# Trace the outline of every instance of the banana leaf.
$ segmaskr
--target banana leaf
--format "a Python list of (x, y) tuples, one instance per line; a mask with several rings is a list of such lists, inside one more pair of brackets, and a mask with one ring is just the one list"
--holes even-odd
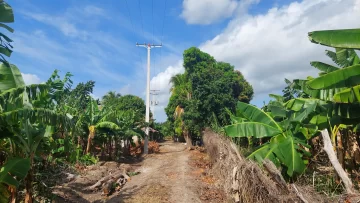
[(261, 163), (265, 160), (268, 159), (271, 161), (278, 167), (281, 165), (279, 161), (276, 157), (274, 153), (274, 151), (278, 146), (277, 142), (274, 142), (273, 138), (270, 142), (263, 145), (248, 156), (248, 157), (246, 158), (255, 160), (259, 163)]
[(356, 52), (352, 49), (348, 49), (336, 48), (336, 57), (337, 63), (341, 65), (341, 67), (347, 67), (352, 66), (358, 64), (360, 60)]
[(271, 160), (274, 164), (278, 166), (282, 163), (287, 167), (287, 174), (291, 177), (295, 173), (302, 174), (305, 169), (305, 163), (303, 159), (302, 161), (302, 156), (299, 151), (302, 151), (298, 145), (302, 145), (303, 143), (297, 139), (290, 135), (284, 137), (283, 135), (279, 135), (271, 138), (270, 142), (264, 145), (250, 154), (247, 158), (254, 159), (260, 163), (264, 160), (267, 159)]
[(353, 87), (345, 89), (335, 94), (333, 98), (335, 102), (340, 103), (352, 103), (356, 102), (359, 103), (360, 101), (360, 85), (358, 85)]
[(112, 130), (118, 130), (120, 129), (118, 125), (112, 122), (106, 121), (102, 122), (100, 122), (95, 125), (95, 128), (106, 128)]
[(359, 85), (360, 81), (360, 64), (340, 69), (321, 76), (307, 82), (307, 84), (310, 88), (315, 89), (323, 89), (344, 88), (348, 88), (354, 86)]
[(339, 68), (325, 63), (316, 61), (312, 61), (314, 62), (310, 62), (311, 66), (312, 66), (323, 72), (328, 73), (338, 70)]
[(327, 108), (329, 109), (327, 110), (331, 111), (333, 116), (336, 115), (342, 117), (340, 118), (353, 119), (360, 118), (360, 105), (359, 105), (355, 103), (335, 103)]
[[(318, 99), (326, 101), (332, 101), (333, 99), (334, 94), (340, 92), (346, 88), (341, 88), (323, 89), (310, 89), (307, 84), (310, 80), (303, 80), (297, 79), (295, 80), (294, 81), (294, 88), (297, 89), (301, 90), (312, 98), (314, 99)], [(320, 76), (327, 75), (327, 73), (326, 73), (324, 73)]]
[(245, 122), (241, 123), (237, 123), (232, 125), (225, 126), (224, 129), (226, 133), (227, 136), (232, 137), (253, 137), (257, 138), (268, 137), (272, 137), (274, 136), (282, 133), (282, 131), (269, 125), (263, 123), (255, 122)]
[(0, 22), (6, 23), (10, 23), (14, 22), (14, 16), (13, 11), (10, 5), (3, 1), (0, 1)]
[(317, 102), (311, 104), (305, 108), (302, 109), (302, 111), (294, 113), (294, 117), (290, 119), (293, 122), (297, 122), (301, 123), (302, 122), (306, 119), (307, 119), (310, 114), (314, 112), (315, 112), (316, 108), (318, 104)]
[(258, 123), (262, 123), (262, 124), (270, 126), (276, 129), (278, 129), (278, 131), (282, 131), (282, 129), (272, 117), (260, 109), (256, 107), (246, 103), (240, 102), (238, 102), (236, 108), (236, 116), (245, 118), (250, 121)]
[(309, 32), (308, 34), (309, 40), (313, 43), (321, 44), (327, 46), (339, 48), (347, 48), (360, 49), (360, 29), (345, 29), (343, 30), (329, 30), (317, 31)]
[(283, 106), (281, 106), (269, 104), (268, 107), (268, 108), (270, 111), (272, 116), (275, 118), (279, 117), (280, 118), (286, 118), (287, 116), (287, 112)]
[(25, 85), (22, 75), (18, 68), (14, 65), (10, 64), (10, 66), (5, 65), (7, 64), (1, 63), (0, 66), (0, 93), (7, 90), (14, 88), (26, 86)]
[(0, 183), (0, 202), (9, 202), (9, 199), (11, 195), (8, 189), (8, 188), (9, 187), (4, 184)]
[(291, 110), (295, 111), (299, 111), (306, 108), (310, 107), (315, 104), (318, 105), (322, 105), (327, 103), (318, 99), (308, 98), (295, 98), (290, 100), (284, 104), (285, 108)]
[[(17, 187), (20, 185), (17, 179), (24, 179), (27, 174), (30, 167), (30, 161), (29, 159), (17, 158), (12, 158), (14, 159), (9, 159), (3, 166), (0, 170), (0, 183), (4, 183), (10, 186)], [(18, 178), (16, 179), (14, 177)]]
[(299, 174), (303, 173), (306, 167), (304, 162), (301, 157), (303, 156), (298, 152), (299, 148), (298, 144), (300, 144), (299, 140), (297, 140), (292, 136), (287, 136), (286, 138), (282, 137), (279, 137), (278, 142), (278, 146), (274, 151), (274, 152), (278, 158), (287, 168), (287, 173), (290, 177), (293, 176), (294, 172), (298, 173)]
[(283, 96), (275, 94), (269, 94), (270, 99), (271, 98), (275, 98), (274, 99), (279, 102), (283, 102), (284, 98)]

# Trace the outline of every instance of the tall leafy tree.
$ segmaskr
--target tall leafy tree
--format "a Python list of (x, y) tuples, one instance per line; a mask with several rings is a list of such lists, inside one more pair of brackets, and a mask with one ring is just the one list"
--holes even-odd
[(243, 75), (240, 71), (236, 70), (235, 69), (235, 73), (237, 74), (237, 79), (238, 83), (235, 84), (233, 90), (234, 88), (234, 96), (239, 95), (238, 98), (238, 100), (242, 102), (249, 103), (253, 98), (254, 92), (252, 87), (250, 83), (246, 81)]
[(144, 116), (145, 114), (146, 108), (144, 100), (137, 96), (133, 95), (124, 95), (119, 98), (116, 107), (116, 109), (122, 111), (134, 111), (135, 113), (135, 120), (140, 121), (144, 120)]
[(109, 91), (107, 94), (102, 97), (102, 99), (101, 104), (105, 106), (113, 106), (117, 105), (118, 101), (118, 100), (121, 96), (121, 94), (117, 93), (114, 91)]
[(213, 121), (213, 117), (222, 124), (229, 123), (229, 117), (225, 109), (235, 110), (235, 105), (237, 101), (249, 102), (252, 98), (253, 94), (253, 90), (251, 86), (239, 71), (235, 71), (233, 66), (228, 63), (222, 62), (217, 62), (213, 57), (197, 48), (192, 47), (186, 50), (183, 53), (185, 73), (173, 76), (170, 81), (172, 85), (171, 90), (171, 95), (169, 103), (165, 110), (168, 116), (168, 120), (173, 122), (175, 130), (177, 134), (181, 133), (185, 136), (187, 143), (191, 144), (191, 138), (195, 136), (199, 136), (201, 131), (205, 127), (210, 126)]
[(95, 81), (91, 81), (91, 80), (84, 83), (80, 83), (69, 93), (69, 97), (67, 98), (66, 103), (70, 106), (74, 108), (78, 111), (84, 111), (89, 103), (91, 102), (91, 95), (93, 91), (93, 89), (95, 85)]

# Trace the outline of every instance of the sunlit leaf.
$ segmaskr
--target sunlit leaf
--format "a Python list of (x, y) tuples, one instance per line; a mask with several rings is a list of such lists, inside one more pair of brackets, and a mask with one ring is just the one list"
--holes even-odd
[(238, 123), (231, 125), (226, 126), (224, 127), (226, 134), (230, 137), (254, 137), (258, 138), (267, 137), (271, 137), (281, 133), (283, 132), (277, 128), (275, 128), (266, 124), (257, 122), (244, 122), (242, 123)]
[(327, 46), (341, 48), (347, 48), (360, 49), (360, 29), (346, 29), (344, 30), (326, 30), (309, 32), (308, 35), (311, 42), (321, 44)]

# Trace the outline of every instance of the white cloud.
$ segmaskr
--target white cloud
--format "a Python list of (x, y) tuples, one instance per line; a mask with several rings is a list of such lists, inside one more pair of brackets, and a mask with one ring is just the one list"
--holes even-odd
[(160, 103), (153, 110), (155, 110), (155, 119), (158, 121), (165, 121), (166, 119), (166, 113), (165, 115), (164, 109), (167, 105), (169, 100), (170, 95), (170, 91), (169, 91), (171, 86), (170, 81), (171, 77), (179, 73), (183, 73), (184, 69), (182, 65), (182, 61), (178, 61), (176, 65), (172, 66), (169, 66), (165, 71), (161, 72), (151, 79), (150, 86), (152, 87), (156, 87), (157, 90), (159, 90), (158, 95), (156, 95), (156, 100)]
[(88, 15), (95, 15), (104, 16), (105, 14), (104, 10), (101, 8), (91, 5), (87, 5), (84, 9), (84, 12)]
[(313, 60), (326, 61), (330, 62), (324, 54), (324, 50), (329, 48), (314, 44), (308, 40), (307, 33), (314, 30), (352, 28), (356, 28), (360, 26), (358, 19), (360, 19), (360, 0), (305, 0), (299, 3), (295, 2), (281, 8), (272, 8), (265, 14), (253, 16), (248, 15), (247, 17), (241, 16), (232, 19), (224, 31), (212, 39), (202, 44), (200, 48), (204, 51), (214, 56), (218, 60), (225, 61), (232, 64), (245, 75), (246, 79), (253, 85), (256, 97), (262, 94), (268, 94), (281, 89), (284, 85), (284, 78), (292, 79), (297, 78), (304, 78), (309, 75), (316, 75), (318, 71), (310, 66), (309, 62)]
[(35, 74), (31, 74), (21, 73), (23, 78), (26, 85), (36, 84), (40, 84), (41, 82), (40, 78), (36, 75)]
[(76, 25), (79, 23), (85, 24), (90, 22), (94, 24), (97, 22), (97, 18), (93, 17), (107, 17), (106, 13), (102, 8), (91, 5), (88, 5), (82, 8), (70, 8), (60, 15), (52, 14), (37, 13), (35, 12), (21, 11), (22, 14), (35, 20), (49, 25), (61, 31), (65, 36), (72, 37), (77, 37), (81, 39), (86, 39), (90, 34), (85, 30), (81, 29)]
[(14, 37), (14, 51), (20, 55), (24, 55), (33, 60), (40, 61), (48, 65), (68, 64), (68, 60), (66, 56), (69, 52), (62, 44), (54, 40), (50, 40), (43, 31), (39, 30), (35, 30), (37, 31), (27, 33), (20, 31), (15, 32)]
[(44, 14), (36, 13), (24, 12), (23, 14), (36, 20), (40, 22), (42, 22), (52, 26), (60, 30), (65, 36), (74, 37), (80, 37), (84, 38), (88, 35), (86, 31), (82, 31), (77, 28), (75, 24), (68, 22), (68, 20), (64, 17), (60, 17)]
[(192, 24), (209, 24), (231, 17), (237, 9), (240, 9), (242, 13), (250, 4), (258, 0), (240, 0), (242, 1), (236, 0), (183, 0), (183, 10), (180, 16), (185, 19), (187, 23)]
[[(200, 49), (214, 56), (217, 60), (229, 62), (244, 74), (247, 80), (253, 85), (255, 92), (254, 102), (260, 104), (269, 93), (280, 92), (284, 85), (284, 78), (292, 79), (299, 78), (304, 78), (309, 75), (317, 75), (318, 71), (310, 65), (310, 61), (316, 60), (331, 63), (324, 53), (325, 49), (329, 48), (311, 43), (308, 39), (307, 33), (314, 30), (356, 28), (360, 26), (358, 19), (360, 18), (360, 0), (306, 0), (292, 3), (286, 6), (269, 9), (267, 13), (254, 16), (242, 13), (247, 6), (256, 0), (245, 0), (238, 5), (233, 18), (222, 32), (212, 39), (201, 44)], [(209, 1), (184, 0), (183, 5), (184, 9), (182, 16), (189, 23), (207, 24), (228, 16), (222, 13), (229, 9), (229, 0), (220, 2), (224, 5), (214, 10), (214, 6), (218, 1)], [(167, 104), (170, 95), (168, 91), (170, 87), (169, 80), (171, 76), (183, 71), (181, 61), (175, 66), (171, 66), (163, 72), (153, 78), (152, 83), (156, 81), (159, 85), (159, 89), (163, 91), (159, 96), (161, 103), (156, 109), (157, 115), (162, 115), (157, 119), (163, 121), (167, 118), (163, 111)], [(231, 9), (226, 11), (231, 13)]]

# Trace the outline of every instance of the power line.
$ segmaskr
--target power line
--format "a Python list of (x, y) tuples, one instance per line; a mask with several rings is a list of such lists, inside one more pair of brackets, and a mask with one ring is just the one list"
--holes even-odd
[[(164, 0), (164, 8), (163, 17), (163, 21), (161, 31), (160, 41), (161, 43), (162, 44), (164, 36), (165, 18), (166, 19), (165, 17), (167, 5), (167, 0)], [(160, 53), (160, 60), (162, 60), (162, 49), (164, 48), (161, 48)]]
[[(155, 35), (154, 26), (155, 28), (154, 23), (155, 25), (154, 16), (154, 0), (152, 0), (151, 4), (152, 10), (152, 41), (154, 45), (155, 39)], [(155, 76), (158, 68), (157, 65), (156, 61), (156, 57), (153, 57), (152, 60), (153, 60), (154, 68), (152, 72), (153, 74), (153, 76)], [(155, 82), (154, 84), (154, 88), (156, 86)]]
[(135, 31), (134, 28), (131, 16), (130, 11), (128, 4), (128, 2), (129, 1), (125, 0), (126, 4), (126, 6), (128, 13), (130, 21), (132, 28), (133, 33)]
[(164, 34), (163, 36), (165, 21), (166, 7), (167, 3), (166, 5), (167, 1), (168, 0), (164, 0), (165, 2), (164, 8), (163, 19), (162, 31), (161, 38), (161, 43), (163, 40)]
[(142, 14), (140, 0), (138, 0), (138, 4), (140, 15), (140, 20), (141, 24), (142, 34), (144, 36), (143, 24), (142, 19)]
[[(133, 33), (136, 34), (133, 22), (131, 15), (129, 5), (128, 7), (128, 2), (129, 1), (125, 0), (126, 4), (126, 6), (128, 13), (130, 21), (132, 28)], [(140, 51), (138, 48), (138, 55), (141, 61), (141, 65), (145, 64), (144, 63), (140, 53)]]
[(152, 0), (152, 34), (153, 40), (152, 38), (153, 41), (153, 45), (154, 43), (154, 11), (153, 7), (154, 1)]

